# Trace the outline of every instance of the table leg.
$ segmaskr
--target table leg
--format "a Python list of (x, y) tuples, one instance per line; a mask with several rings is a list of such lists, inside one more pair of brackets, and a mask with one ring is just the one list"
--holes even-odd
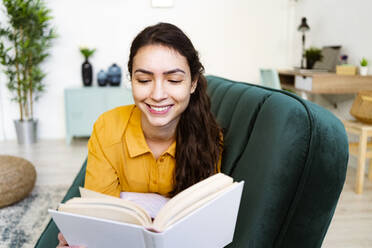
[(366, 155), (367, 145), (367, 132), (363, 130), (362, 131), (360, 137), (358, 150), (358, 161), (357, 172), (356, 181), (355, 190), (357, 194), (361, 194), (363, 191), (364, 176), (365, 170)]
[(309, 96), (306, 92), (302, 91), (300, 91), (300, 97), (304, 99), (305, 100), (309, 100), (310, 102)]

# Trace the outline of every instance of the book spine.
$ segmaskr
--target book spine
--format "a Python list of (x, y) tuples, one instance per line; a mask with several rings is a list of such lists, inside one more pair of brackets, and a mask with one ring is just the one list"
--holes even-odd
[(162, 241), (162, 237), (159, 235), (155, 233), (151, 232), (147, 230), (144, 230), (143, 232), (145, 247), (148, 248), (165, 248)]

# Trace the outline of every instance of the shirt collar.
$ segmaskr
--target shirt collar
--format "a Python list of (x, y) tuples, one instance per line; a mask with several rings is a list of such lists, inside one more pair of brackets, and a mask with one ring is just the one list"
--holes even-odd
[(169, 147), (165, 153), (167, 153), (173, 157), (174, 158), (175, 158), (176, 148), (176, 141), (173, 141), (173, 142)]
[[(125, 137), (129, 154), (131, 158), (147, 153), (151, 153), (151, 151), (146, 142), (141, 125), (141, 112), (136, 106), (133, 111), (133, 113), (128, 123), (127, 129), (125, 135)], [(168, 153), (170, 155), (174, 158), (175, 158), (176, 148), (176, 141), (174, 141), (168, 148), (164, 153), (164, 154)]]
[(128, 150), (129, 152), (130, 157), (135, 157), (146, 153), (151, 152), (147, 144), (142, 130), (141, 123), (141, 112), (136, 106), (133, 111), (133, 113), (128, 123), (128, 124), (125, 136)]

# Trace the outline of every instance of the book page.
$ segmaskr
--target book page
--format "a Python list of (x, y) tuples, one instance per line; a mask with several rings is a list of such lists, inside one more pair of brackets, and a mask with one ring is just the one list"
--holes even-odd
[[(167, 222), (173, 219), (172, 224), (178, 218), (172, 219), (177, 215), (193, 205), (198, 202), (217, 192), (222, 190), (232, 184), (233, 184), (233, 179), (230, 177), (221, 173), (218, 173), (193, 185), (178, 194), (169, 201), (161, 210), (154, 221), (154, 226), (158, 231), (162, 231), (167, 227)], [(178, 215), (182, 217), (182, 215)]]
[(218, 196), (228, 191), (238, 183), (234, 183), (223, 189), (222, 190), (215, 192), (198, 201), (193, 204), (188, 206), (175, 215), (168, 219), (165, 225), (166, 226), (160, 227), (162, 226), (158, 227), (155, 223), (152, 227), (156, 230), (161, 230), (160, 228), (166, 229), (167, 228), (182, 218), (199, 208), (208, 202), (211, 201)]
[[(81, 198), (82, 199), (95, 199), (94, 201), (102, 203), (107, 202), (115, 203), (121, 205), (125, 204), (124, 205), (131, 208), (131, 209), (135, 209), (136, 212), (148, 223), (152, 223), (152, 222), (151, 218), (153, 218), (149, 213), (149, 211), (141, 206), (142, 205), (138, 204), (134, 201), (129, 201), (125, 199), (121, 199), (119, 198), (93, 191), (85, 188), (79, 187)], [(97, 199), (101, 199), (101, 201), (99, 200)]]
[(138, 225), (147, 226), (151, 225), (148, 220), (142, 218), (136, 212), (129, 208), (121, 207), (117, 205), (103, 204), (91, 204), (84, 202), (79, 203), (74, 203), (60, 204), (58, 211), (62, 212), (78, 214), (84, 216), (86, 216), (121, 222), (134, 224)]
[[(146, 193), (126, 192), (121, 192), (120, 197), (121, 199), (130, 201), (135, 203), (144, 209), (148, 214), (151, 218), (155, 218), (160, 209), (169, 201), (169, 198), (163, 196), (158, 194), (152, 193)], [(80, 187), (80, 193), (82, 198), (99, 198), (114, 199), (112, 198), (118, 199), (118, 198), (100, 193)]]
[(133, 202), (145, 209), (147, 213), (152, 217), (150, 218), (155, 218), (160, 210), (169, 200), (169, 198), (167, 198), (161, 195), (153, 193), (145, 193), (125, 192), (121, 192), (120, 197), (122, 199)]

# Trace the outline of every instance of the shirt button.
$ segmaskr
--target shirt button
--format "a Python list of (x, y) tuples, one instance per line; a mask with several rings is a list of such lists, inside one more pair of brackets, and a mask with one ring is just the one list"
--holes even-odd
[(160, 158), (159, 160), (162, 164), (164, 162), (164, 158)]

